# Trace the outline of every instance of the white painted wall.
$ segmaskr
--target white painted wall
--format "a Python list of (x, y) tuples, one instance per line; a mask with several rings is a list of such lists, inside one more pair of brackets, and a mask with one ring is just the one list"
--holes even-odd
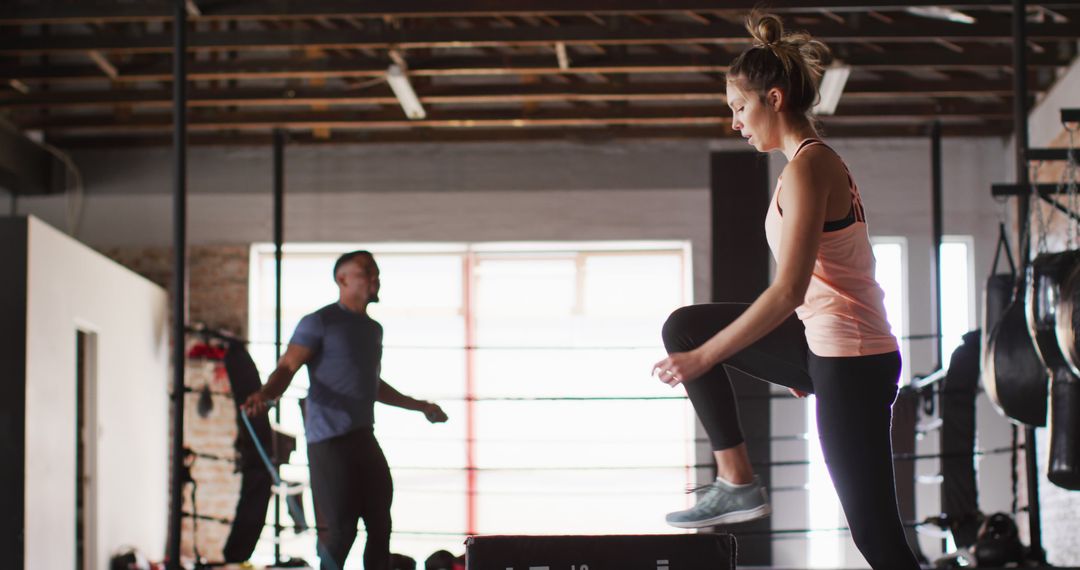
[[(287, 241), (423, 241), (685, 239), (693, 244), (695, 297), (702, 302), (709, 298), (709, 151), (747, 149), (739, 141), (594, 144), (562, 143), (443, 145), (320, 146), (288, 147), (286, 154), (285, 236)], [(909, 332), (932, 333), (934, 315), (929, 284), (932, 265), (930, 150), (929, 139), (845, 139), (830, 141), (848, 163), (865, 199), (872, 234), (906, 236), (909, 247)], [(87, 151), (74, 156), (83, 169), (89, 192), (81, 223), (81, 237), (94, 246), (168, 245), (171, 241), (171, 156), (167, 148), (120, 151)], [(269, 148), (192, 148), (189, 154), (190, 179), (189, 238), (195, 244), (266, 242), (271, 240), (271, 153)], [(975, 277), (981, 300), (981, 284), (989, 271), (1001, 208), (989, 195), (990, 183), (1006, 180), (1006, 143), (999, 139), (944, 139), (944, 233), (975, 236)], [(983, 459), (980, 477), (985, 511), (1008, 510), (1008, 457)], [(1006, 445), (1010, 431), (1003, 420), (983, 404), (979, 413), (980, 447)], [(20, 200), (19, 209), (64, 225), (65, 201), (61, 196)], [(787, 493), (773, 523), (778, 528), (802, 528), (805, 502), (799, 493)], [(916, 373), (930, 372), (937, 358), (930, 342), (913, 343), (910, 367)], [(796, 541), (779, 541), (778, 561), (795, 566), (805, 564)], [(779, 434), (805, 432), (804, 415), (775, 411), (778, 418), (790, 418), (790, 425), (773, 425)], [(920, 515), (938, 512), (938, 495), (931, 491), (920, 496)], [(778, 459), (803, 459), (795, 449), (774, 450)], [(769, 159), (773, 178), (783, 166), (782, 155)], [(863, 564), (859, 555), (848, 553), (847, 565)], [(936, 552), (937, 540), (927, 540), (927, 552)]]
[[(1049, 459), (1049, 434), (1046, 429), (1039, 429), (1036, 440), (1039, 466), (1039, 486), (1043, 543), (1049, 563), (1061, 566), (1080, 566), (1080, 517), (1075, 516), (1080, 507), (1080, 492), (1065, 490), (1051, 483), (1046, 476)], [(1064, 132), (1060, 119), (1060, 108), (1080, 108), (1080, 58), (1060, 78), (1052, 90), (1033, 108), (1029, 118), (1030, 147), (1047, 147)], [(1028, 525), (1021, 521), (1021, 532), (1026, 533)], [(1076, 142), (1080, 145), (1080, 136)]]
[(96, 468), (94, 503), (97, 509), (91, 536), (97, 536), (91, 547), (95, 568), (108, 568), (108, 558), (122, 545), (132, 545), (156, 560), (164, 554), (168, 507), (168, 374), (167, 301), (165, 291), (35, 218), (29, 219), (26, 411), (26, 466), (25, 541), (27, 569), (74, 568), (75, 564), (76, 330), (93, 333), (96, 347), (96, 385), (88, 390), (96, 404), (96, 451), (92, 454)]

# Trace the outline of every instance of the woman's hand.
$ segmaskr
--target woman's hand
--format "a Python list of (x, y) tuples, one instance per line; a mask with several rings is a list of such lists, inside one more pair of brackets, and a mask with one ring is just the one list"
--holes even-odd
[(699, 348), (688, 352), (672, 353), (666, 358), (654, 364), (652, 374), (658, 377), (663, 382), (673, 387), (681, 383), (694, 380), (701, 376), (714, 366)]

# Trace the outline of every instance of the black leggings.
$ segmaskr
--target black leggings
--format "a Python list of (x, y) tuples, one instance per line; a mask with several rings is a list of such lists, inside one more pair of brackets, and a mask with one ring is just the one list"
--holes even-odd
[[(688, 395), (709, 437), (714, 450), (728, 449), (744, 442), (735, 397), (725, 367), (730, 367), (760, 379), (816, 395), (817, 422), (823, 454), (851, 529), (853, 540), (873, 569), (918, 569), (918, 564), (907, 543), (899, 515), (895, 490), (891, 441), (892, 405), (897, 394), (901, 360), (898, 352), (860, 357), (819, 357), (808, 351), (802, 323), (793, 315), (773, 332), (693, 381), (684, 383)], [(663, 327), (663, 341), (669, 353), (688, 351), (698, 347), (736, 319), (749, 305), (739, 303), (720, 303), (683, 307), (672, 314)]]
[(363, 518), (367, 537), (363, 556), (365, 570), (389, 570), (390, 566), (391, 507), (393, 492), (391, 475), (384, 455), (370, 427), (308, 445), (312, 492), (315, 505), (320, 556), (329, 556), (332, 560), (322, 559), (322, 570), (338, 570), (342, 568), (356, 536), (359, 519)]

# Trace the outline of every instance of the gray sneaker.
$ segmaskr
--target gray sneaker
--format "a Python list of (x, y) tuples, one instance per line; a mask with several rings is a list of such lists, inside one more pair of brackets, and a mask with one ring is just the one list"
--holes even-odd
[(687, 510), (670, 513), (665, 517), (669, 525), (680, 528), (697, 528), (738, 523), (750, 521), (768, 516), (771, 512), (766, 491), (756, 476), (750, 484), (734, 486), (718, 478), (712, 483), (700, 488), (704, 490), (694, 507)]

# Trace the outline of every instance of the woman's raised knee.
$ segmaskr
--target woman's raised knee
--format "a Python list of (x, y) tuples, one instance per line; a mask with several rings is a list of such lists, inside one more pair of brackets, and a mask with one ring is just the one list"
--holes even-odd
[(691, 350), (699, 345), (703, 341), (695, 339), (693, 332), (699, 311), (694, 306), (685, 306), (673, 311), (665, 322), (662, 328), (662, 337), (665, 348), (670, 352), (681, 352)]

